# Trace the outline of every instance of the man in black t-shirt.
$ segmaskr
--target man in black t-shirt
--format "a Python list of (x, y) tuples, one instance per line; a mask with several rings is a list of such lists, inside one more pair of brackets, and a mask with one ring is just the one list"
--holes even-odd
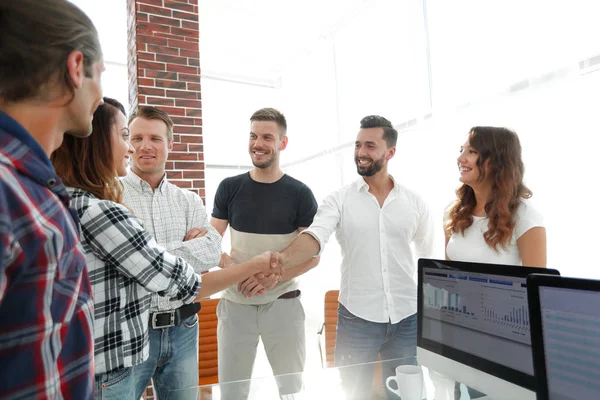
[[(211, 223), (223, 236), (229, 224), (231, 236), (231, 260), (236, 263), (241, 263), (267, 250), (281, 251), (304, 229), (310, 225), (317, 210), (317, 204), (311, 190), (303, 183), (283, 173), (279, 164), (279, 153), (287, 147), (286, 119), (278, 110), (267, 108), (256, 111), (251, 118), (249, 152), (255, 168), (249, 172), (222, 180), (215, 197)], [(299, 297), (300, 293), (296, 277), (317, 265), (318, 257), (288, 269), (279, 283), (272, 277), (256, 276), (224, 291), (217, 310), (219, 320), (217, 332), (218, 336), (219, 383), (250, 379), (260, 336), (263, 342), (268, 359), (275, 375), (293, 374), (303, 372), (305, 357), (304, 311)], [(301, 378), (297, 375), (277, 378), (280, 395), (300, 392), (302, 385)], [(244, 387), (240, 385), (222, 385), (222, 397), (228, 400), (247, 399), (249, 384)], [(224, 255), (223, 265), (229, 263)]]

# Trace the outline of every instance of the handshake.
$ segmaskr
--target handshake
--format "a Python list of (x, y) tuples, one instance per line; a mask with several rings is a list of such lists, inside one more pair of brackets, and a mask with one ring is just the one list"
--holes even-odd
[[(256, 272), (253, 276), (239, 283), (237, 287), (238, 291), (245, 297), (251, 297), (264, 294), (270, 289), (276, 286), (283, 278), (285, 271), (283, 267), (283, 256), (278, 252), (267, 251), (252, 258), (249, 263)], [(223, 269), (235, 263), (230, 256), (223, 252), (221, 262)]]

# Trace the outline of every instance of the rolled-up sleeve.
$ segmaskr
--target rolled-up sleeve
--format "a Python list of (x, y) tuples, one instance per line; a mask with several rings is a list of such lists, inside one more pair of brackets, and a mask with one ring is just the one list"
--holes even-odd
[(431, 258), (433, 253), (435, 237), (435, 233), (434, 222), (427, 204), (421, 200), (418, 205), (419, 213), (419, 218), (417, 228), (413, 240), (415, 251), (417, 258)]

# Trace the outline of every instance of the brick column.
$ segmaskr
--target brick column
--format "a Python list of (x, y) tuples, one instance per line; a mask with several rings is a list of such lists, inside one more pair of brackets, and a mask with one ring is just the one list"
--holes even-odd
[(168, 113), (174, 121), (174, 146), (166, 165), (167, 175), (171, 182), (181, 187), (193, 190), (203, 198), (205, 197), (201, 97), (199, 57), (199, 39), (198, 0), (127, 0), (128, 26), (128, 62), (130, 111), (135, 110), (138, 106), (147, 105), (157, 106)]

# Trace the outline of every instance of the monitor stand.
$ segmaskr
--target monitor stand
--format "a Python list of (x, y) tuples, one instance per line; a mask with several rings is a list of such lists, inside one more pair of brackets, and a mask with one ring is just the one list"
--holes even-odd
[(447, 377), (471, 387), (487, 395), (484, 399), (493, 400), (536, 400), (536, 396), (535, 392), (476, 369), (417, 346), (417, 360), (419, 364)]

